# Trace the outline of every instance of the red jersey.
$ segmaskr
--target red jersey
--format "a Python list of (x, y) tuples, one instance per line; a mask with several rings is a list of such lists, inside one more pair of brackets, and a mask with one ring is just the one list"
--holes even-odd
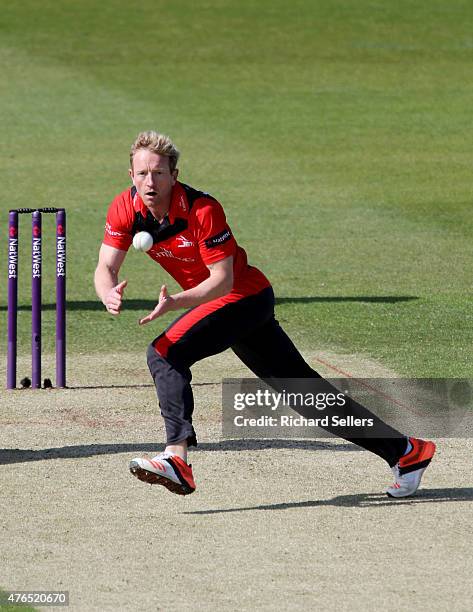
[(206, 266), (233, 255), (234, 286), (231, 293), (232, 297), (252, 295), (271, 285), (263, 273), (253, 266), (248, 265), (246, 253), (237, 243), (229, 227), (221, 204), (210, 195), (196, 190), (178, 181), (172, 191), (170, 210), (162, 222), (157, 221), (144, 204), (135, 187), (128, 189), (117, 196), (112, 202), (108, 210), (103, 243), (126, 252), (132, 243), (133, 237), (137, 232), (146, 231), (153, 236), (153, 247), (146, 253), (164, 268), (179, 284), (184, 290), (194, 287), (210, 276), (210, 272)]

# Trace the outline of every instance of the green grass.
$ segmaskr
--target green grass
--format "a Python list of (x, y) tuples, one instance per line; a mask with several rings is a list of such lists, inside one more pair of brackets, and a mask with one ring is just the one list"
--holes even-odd
[[(330, 348), (369, 355), (409, 376), (471, 376), (473, 363), (471, 273), (473, 250), (471, 115), (473, 44), (473, 5), (463, 0), (381, 1), (281, 1), (139, 2), (26, 1), (3, 6), (0, 33), (2, 144), (1, 158), (2, 210), (24, 205), (65, 205), (69, 212), (68, 298), (71, 306), (68, 323), (69, 351), (81, 353), (143, 349), (172, 317), (140, 329), (135, 321), (157, 295), (165, 273), (138, 253), (130, 253), (123, 273), (129, 280), (130, 307), (116, 321), (104, 313), (95, 299), (92, 281), (107, 205), (114, 195), (127, 186), (127, 148), (140, 129), (156, 128), (172, 135), (182, 152), (181, 179), (214, 195), (222, 201), (234, 233), (254, 264), (260, 266), (273, 282), (279, 298), (277, 315), (303, 350)], [(54, 311), (44, 312), (44, 351), (53, 351)], [(21, 350), (28, 350), (28, 311), (20, 312)], [(6, 282), (2, 280), (0, 295), (1, 323), (5, 322)], [(45, 303), (54, 303), (52, 281), (45, 282)], [(5, 243), (2, 239), (0, 270), (6, 270)], [(29, 282), (28, 255), (23, 262), (23, 278)], [(28, 288), (22, 287), (21, 301), (27, 304)]]

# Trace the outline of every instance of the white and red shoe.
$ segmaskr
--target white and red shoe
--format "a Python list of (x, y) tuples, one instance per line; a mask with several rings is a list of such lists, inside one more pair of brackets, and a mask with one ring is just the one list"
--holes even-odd
[(432, 442), (414, 438), (408, 438), (412, 448), (407, 454), (400, 458), (397, 464), (392, 468), (395, 478), (394, 484), (389, 487), (386, 492), (389, 497), (398, 498), (410, 496), (416, 492), (420, 484), (424, 472), (434, 455), (436, 450), (436, 445)]
[(181, 495), (187, 495), (193, 493), (196, 487), (193, 477), (192, 467), (177, 455), (168, 452), (164, 452), (151, 459), (143, 458), (136, 458), (131, 461), (129, 466), (130, 472), (140, 480), (150, 484), (158, 484), (163, 486), (172, 492)]

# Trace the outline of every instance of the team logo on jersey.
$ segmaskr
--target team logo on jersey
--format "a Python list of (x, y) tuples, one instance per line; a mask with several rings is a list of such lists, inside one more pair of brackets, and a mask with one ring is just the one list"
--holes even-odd
[(124, 235), (122, 232), (114, 231), (109, 223), (106, 223), (105, 228), (107, 234), (111, 236), (119, 237)]
[(218, 234), (204, 241), (207, 248), (211, 248), (219, 246), (227, 241), (231, 238), (231, 231), (227, 228)]
[(151, 249), (150, 253), (152, 253), (155, 258), (170, 258), (186, 262), (192, 262), (196, 260), (194, 258), (184, 257), (180, 257), (176, 255), (170, 250), (160, 246), (158, 250)]
[(180, 235), (175, 238), (181, 243), (177, 244), (177, 248), (190, 247), (194, 246), (194, 243), (186, 238), (185, 236), (181, 235)]
[(154, 246), (152, 250), (157, 257), (165, 257), (172, 258), (174, 257), (173, 252), (169, 250), (161, 246), (161, 247), (158, 248), (161, 250), (155, 250)]

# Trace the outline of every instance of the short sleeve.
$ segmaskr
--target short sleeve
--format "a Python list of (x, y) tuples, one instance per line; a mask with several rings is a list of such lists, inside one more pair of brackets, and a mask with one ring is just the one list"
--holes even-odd
[(126, 200), (122, 193), (112, 201), (107, 213), (103, 243), (118, 249), (127, 251), (132, 243), (133, 238), (132, 234), (133, 222), (133, 217), (128, 213)]
[(197, 240), (199, 249), (203, 262), (207, 265), (221, 260), (236, 254), (236, 242), (226, 221), (225, 214), (222, 207), (218, 201), (202, 198), (195, 202), (191, 212), (193, 219), (193, 232)]

